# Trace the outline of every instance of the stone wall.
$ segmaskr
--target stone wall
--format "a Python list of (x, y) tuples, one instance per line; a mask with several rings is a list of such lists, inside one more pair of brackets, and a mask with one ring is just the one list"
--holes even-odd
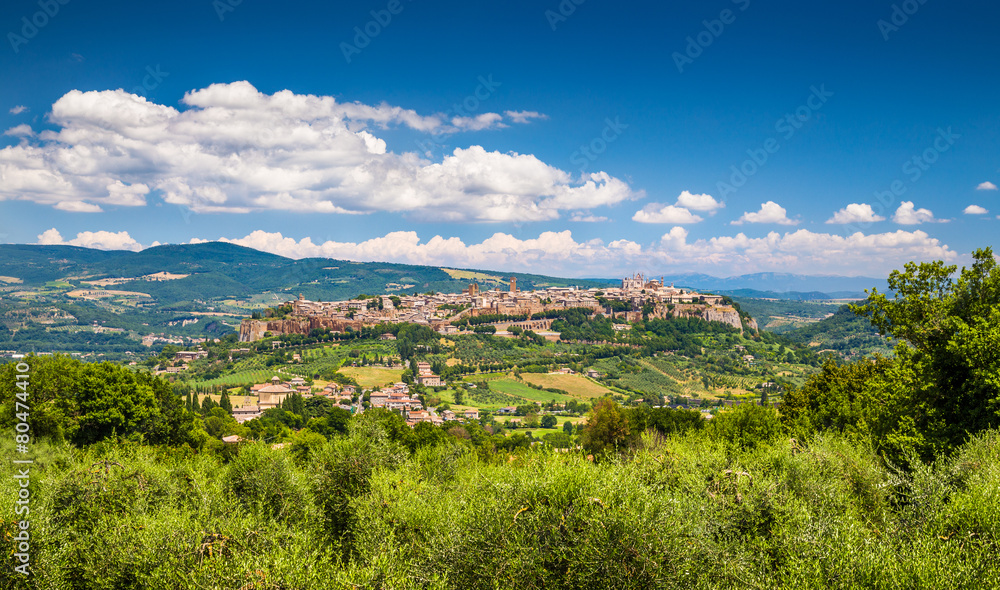
[(301, 317), (294, 317), (277, 320), (260, 320), (244, 319), (241, 324), (239, 332), (241, 342), (253, 342), (264, 338), (264, 333), (269, 332), (275, 336), (283, 334), (301, 334), (306, 335), (314, 329), (323, 328), (339, 331), (345, 331), (348, 326), (356, 330), (361, 328), (361, 322), (339, 320), (316, 317), (305, 318)]

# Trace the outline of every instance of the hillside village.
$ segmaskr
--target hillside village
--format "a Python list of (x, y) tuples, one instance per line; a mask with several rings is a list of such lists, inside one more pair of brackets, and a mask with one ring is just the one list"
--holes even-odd
[(498, 321), (490, 323), (500, 327), (518, 326), (554, 339), (559, 335), (547, 331), (552, 320), (537, 319), (546, 312), (570, 308), (587, 308), (593, 313), (616, 314), (626, 322), (642, 318), (691, 317), (728, 324), (740, 330), (758, 331), (756, 321), (748, 318), (745, 326), (738, 311), (721, 296), (700, 293), (667, 285), (663, 279), (649, 279), (638, 273), (622, 279), (620, 287), (579, 289), (575, 287), (552, 287), (529, 291), (519, 291), (516, 277), (509, 278), (509, 288), (480, 291), (478, 283), (472, 283), (460, 293), (433, 293), (405, 296), (379, 295), (341, 301), (326, 302), (305, 300), (302, 296), (292, 302), (286, 317), (271, 319), (254, 317), (243, 321), (240, 327), (240, 342), (254, 342), (270, 334), (306, 334), (315, 329), (340, 331), (387, 323), (411, 323), (427, 325), (443, 334), (459, 333), (461, 320), (485, 316), (498, 316)]
[[(329, 302), (307, 300), (303, 296), (269, 310), (269, 317), (246, 318), (240, 327), (239, 341), (258, 349), (267, 340), (266, 350), (288, 347), (288, 337), (307, 337), (319, 333), (334, 335), (366, 329), (394, 353), (396, 334), (387, 331), (378, 337), (380, 326), (414, 324), (446, 336), (480, 333), (488, 325), (495, 336), (516, 338), (523, 332), (550, 342), (559, 342), (561, 334), (551, 329), (558, 310), (573, 310), (584, 315), (612, 317), (615, 332), (629, 329), (631, 323), (649, 319), (692, 318), (721, 323), (750, 337), (758, 332), (755, 320), (741, 314), (725, 297), (677, 288), (663, 279), (653, 279), (637, 274), (621, 279), (621, 287), (599, 288), (552, 287), (527, 291), (518, 290), (516, 277), (509, 278), (509, 287), (482, 291), (475, 281), (460, 293), (361, 296), (355, 299)], [(240, 425), (263, 416), (267, 410), (283, 407), (290, 396), (319, 397), (354, 415), (371, 408), (382, 408), (399, 413), (410, 427), (426, 422), (439, 426), (449, 421), (479, 420), (482, 403), (464, 406), (453, 389), (475, 388), (472, 375), (457, 381), (461, 374), (417, 358), (408, 365), (393, 354), (369, 365), (376, 371), (392, 371), (396, 381), (365, 385), (313, 379), (273, 375), (267, 381), (248, 386), (241, 405), (232, 406), (232, 415)], [(557, 358), (546, 374), (558, 376), (560, 387), (592, 388), (595, 396), (628, 391), (605, 387), (605, 374), (592, 367), (578, 367), (579, 374)], [(205, 359), (206, 350), (176, 351), (172, 366), (156, 367), (157, 372), (186, 373), (190, 363)], [(650, 404), (700, 408), (703, 399), (664, 390)], [(499, 417), (535, 415), (536, 410), (491, 403), (486, 411)], [(753, 367), (755, 358), (738, 345), (731, 350), (744, 367)], [(288, 361), (295, 367), (304, 362), (305, 350), (288, 350)], [(550, 399), (569, 400), (564, 389), (551, 389)], [(230, 348), (229, 359), (251, 352), (250, 348)], [(731, 405), (739, 401), (719, 399), (712, 407)], [(559, 413), (564, 404), (536, 413)], [(516, 427), (523, 419), (513, 418), (504, 423)], [(508, 378), (493, 387), (513, 387)], [(523, 385), (544, 389), (528, 379)], [(773, 386), (762, 379), (757, 388)], [(508, 404), (519, 396), (503, 398)], [(348, 358), (348, 366), (358, 366)]]

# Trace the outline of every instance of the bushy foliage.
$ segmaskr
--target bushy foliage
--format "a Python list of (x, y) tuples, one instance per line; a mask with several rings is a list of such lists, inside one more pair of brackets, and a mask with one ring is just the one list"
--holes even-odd
[(292, 468), (290, 457), (282, 453), (274, 453), (267, 443), (258, 443), (244, 446), (235, 460), (229, 465), (222, 478), (223, 492), (233, 497), (246, 509), (259, 512), (279, 520), (297, 521), (305, 514), (305, 496), (301, 491), (301, 487), (296, 480), (298, 476)]
[[(39, 443), (32, 474), (32, 577), (29, 582), (12, 574), (13, 556), (5, 553), (0, 588), (299, 588), (648, 588), (991, 588), (1000, 585), (996, 546), (1000, 538), (1000, 437), (994, 430), (975, 437), (946, 459), (889, 468), (872, 447), (832, 432), (791, 444), (782, 438), (750, 450), (696, 432), (638, 439), (626, 455), (594, 463), (578, 452), (555, 453), (542, 449), (504, 451), (500, 461), (469, 452), (471, 442), (428, 445), (411, 454), (392, 440), (377, 420), (356, 421), (349, 435), (321, 445), (309, 463), (295, 464), (288, 449), (246, 445), (228, 467), (212, 456), (186, 450), (110, 441), (79, 450)], [(0, 464), (0, 495), (16, 495), (12, 464)], [(13, 506), (5, 503), (0, 514), (5, 532), (12, 532)]]
[[(88, 444), (116, 436), (137, 437), (155, 444), (180, 444), (193, 442), (194, 416), (184, 408), (184, 400), (175, 394), (167, 382), (147, 373), (140, 373), (112, 363), (87, 364), (61, 355), (28, 358), (23, 361), (29, 365), (30, 399), (33, 435), (58, 440), (64, 437), (77, 444)], [(0, 364), (0, 427), (9, 428), (13, 426), (18, 392), (14, 363)]]
[(718, 413), (709, 423), (707, 430), (710, 436), (735, 449), (752, 449), (759, 445), (773, 442), (781, 436), (783, 432), (781, 423), (775, 410), (771, 408), (759, 406), (755, 404), (748, 403), (739, 405), (730, 410)]
[(951, 452), (975, 433), (1000, 426), (1000, 270), (990, 249), (975, 251), (974, 264), (953, 278), (956, 268), (939, 262), (906, 265), (904, 271), (893, 271), (888, 282), (894, 298), (874, 290), (867, 301), (854, 309), (857, 313), (868, 316), (881, 333), (897, 339), (894, 357), (860, 361), (841, 367), (829, 363), (800, 390), (785, 395), (782, 411), (785, 424), (799, 432), (832, 428), (868, 437), (872, 445), (896, 463), (915, 453), (926, 461)]
[(407, 456), (402, 446), (392, 440), (379, 420), (370, 418), (354, 421), (349, 436), (335, 439), (317, 452), (311, 465), (311, 489), (320, 513), (320, 526), (323, 536), (330, 542), (340, 547), (343, 554), (348, 557), (353, 549), (353, 528), (357, 519), (351, 505), (352, 499), (367, 492), (372, 474), (379, 469), (391, 469), (399, 465)]

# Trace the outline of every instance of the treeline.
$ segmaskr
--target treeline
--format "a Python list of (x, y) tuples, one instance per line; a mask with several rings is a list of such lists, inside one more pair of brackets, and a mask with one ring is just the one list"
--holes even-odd
[(908, 263), (903, 271), (893, 271), (887, 281), (893, 297), (875, 290), (863, 304), (851, 307), (854, 312), (869, 319), (882, 335), (891, 336), (896, 343), (893, 358), (876, 357), (841, 366), (830, 361), (800, 389), (787, 391), (782, 404), (782, 419), (788, 430), (801, 436), (832, 429), (869, 442), (881, 453), (897, 462), (914, 455), (927, 460), (952, 453), (975, 433), (1000, 426), (1000, 269), (990, 248), (975, 251), (973, 265), (956, 275), (957, 267), (938, 262), (917, 264)]
[[(154, 444), (197, 444), (194, 434), (194, 418), (183, 406), (182, 400), (165, 380), (108, 362), (88, 364), (60, 355), (43, 357), (29, 357), (22, 361), (30, 366), (29, 414), (33, 436), (83, 445), (114, 437), (137, 437)], [(0, 428), (12, 428), (15, 421), (18, 388), (15, 376), (16, 363), (0, 365)]]
[(70, 351), (82, 353), (115, 353), (122, 354), (127, 351), (136, 351), (144, 348), (138, 340), (130, 338), (124, 333), (96, 333), (88, 329), (74, 331), (54, 329), (47, 331), (45, 327), (32, 324), (12, 332), (0, 324), (0, 344), (22, 351)]

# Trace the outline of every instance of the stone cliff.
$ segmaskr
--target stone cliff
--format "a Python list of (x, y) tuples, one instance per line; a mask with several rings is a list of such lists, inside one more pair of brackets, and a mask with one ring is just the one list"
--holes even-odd
[[(670, 311), (664, 310), (661, 317), (669, 315), (676, 317), (696, 317), (704, 320), (723, 323), (731, 326), (743, 332), (743, 325), (738, 311), (731, 306), (726, 305), (716, 306), (710, 306), (694, 304), (678, 304)], [(751, 318), (747, 323), (749, 329), (757, 333), (758, 329), (756, 321)]]
[(241, 324), (239, 332), (240, 342), (252, 342), (262, 339), (265, 333), (269, 331), (272, 335), (289, 334), (301, 334), (306, 335), (314, 329), (323, 328), (339, 331), (344, 331), (348, 326), (358, 330), (361, 326), (361, 322), (346, 321), (315, 317), (294, 317), (278, 320), (262, 320), (244, 319)]

